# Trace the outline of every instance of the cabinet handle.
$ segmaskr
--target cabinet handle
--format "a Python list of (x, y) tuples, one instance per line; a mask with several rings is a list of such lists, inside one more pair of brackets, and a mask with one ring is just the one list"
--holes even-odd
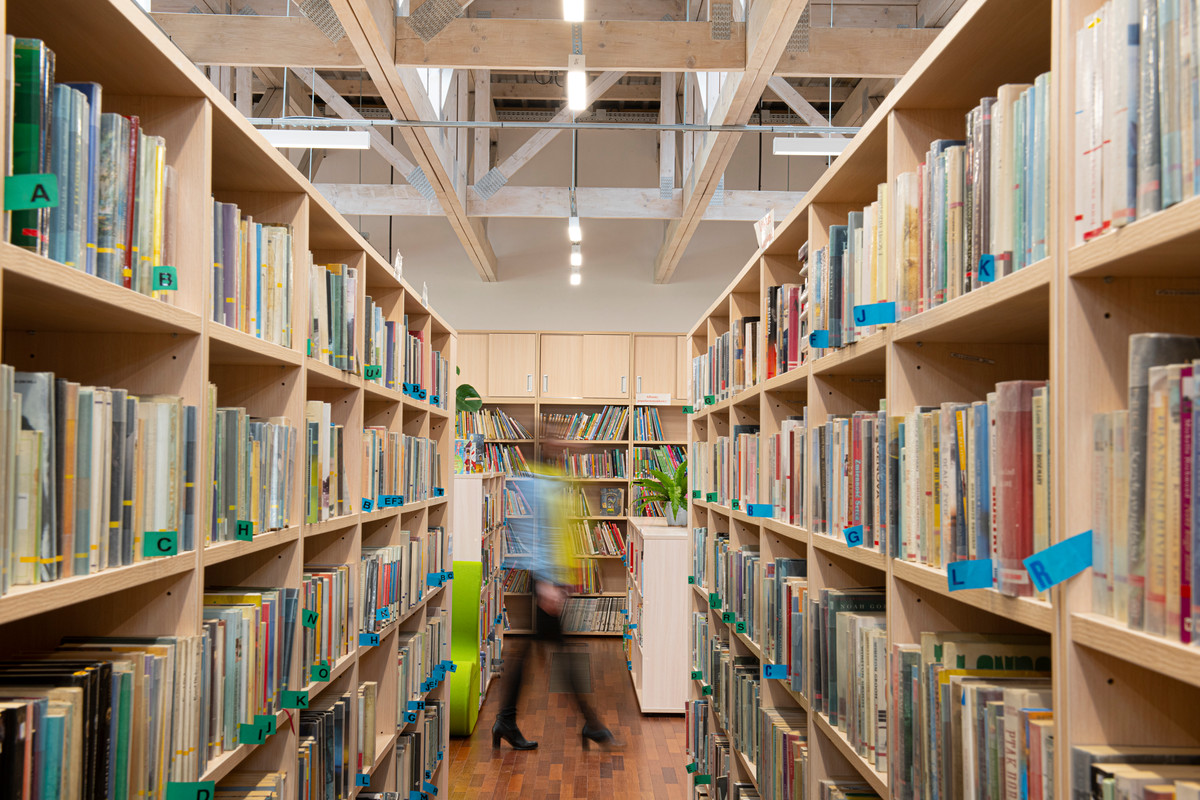
[(543, 385), (542, 392), (547, 394), (548, 390), (548, 374), (543, 374)]
[(533, 386), (532, 375), (531, 373), (527, 375), (527, 387), (526, 391), (532, 394), (533, 390)]
[(622, 394), (625, 394), (627, 390), (626, 385), (627, 387), (627, 376), (621, 376), (621, 388), (620, 390)]
[(638, 375), (636, 381), (637, 379), (637, 393), (642, 393), (642, 376)]

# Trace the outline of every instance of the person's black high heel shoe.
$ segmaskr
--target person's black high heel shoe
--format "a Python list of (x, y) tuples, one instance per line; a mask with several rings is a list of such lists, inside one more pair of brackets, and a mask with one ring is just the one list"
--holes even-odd
[(503, 724), (498, 720), (492, 728), (493, 748), (499, 748), (501, 739), (507, 741), (515, 750), (530, 750), (538, 747), (538, 742), (526, 740), (515, 723)]
[(591, 741), (607, 748), (612, 748), (621, 746), (617, 741), (612, 733), (608, 728), (601, 726), (594, 726), (590, 723), (585, 723), (582, 732), (582, 747), (587, 750)]

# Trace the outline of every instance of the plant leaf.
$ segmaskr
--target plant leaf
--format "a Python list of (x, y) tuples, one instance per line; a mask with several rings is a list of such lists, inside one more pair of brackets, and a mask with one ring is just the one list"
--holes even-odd
[(476, 389), (471, 384), (461, 384), (457, 387), (456, 394), (456, 411), (467, 412), (474, 412), (480, 409), (483, 401)]

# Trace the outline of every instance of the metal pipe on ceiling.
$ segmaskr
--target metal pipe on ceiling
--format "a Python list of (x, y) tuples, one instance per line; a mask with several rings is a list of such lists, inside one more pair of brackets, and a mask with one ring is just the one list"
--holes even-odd
[(315, 117), (287, 117), (283, 118), (248, 118), (251, 124), (260, 127), (354, 127), (358, 126), (501, 129), (602, 130), (705, 132), (765, 133), (824, 135), (842, 134), (854, 136), (861, 128), (846, 126), (771, 125), (726, 125), (679, 123), (579, 122), (439, 120), (355, 120)]

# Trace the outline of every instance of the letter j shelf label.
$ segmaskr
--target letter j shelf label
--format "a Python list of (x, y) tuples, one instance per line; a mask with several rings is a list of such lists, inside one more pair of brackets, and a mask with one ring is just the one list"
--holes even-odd
[(201, 782), (170, 782), (166, 784), (165, 800), (213, 800), (215, 793), (215, 781), (203, 781)]

